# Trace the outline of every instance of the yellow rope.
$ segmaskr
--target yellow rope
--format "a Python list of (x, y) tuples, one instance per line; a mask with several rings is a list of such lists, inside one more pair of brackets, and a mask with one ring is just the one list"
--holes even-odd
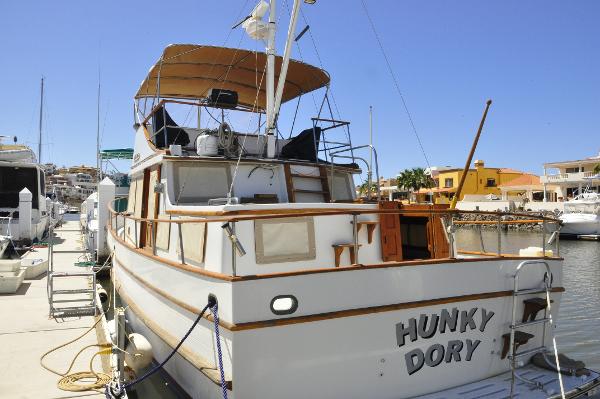
[[(40, 358), (40, 363), (43, 368), (61, 377), (57, 385), (59, 389), (66, 391), (77, 392), (101, 389), (110, 382), (112, 377), (102, 372), (96, 373), (93, 368), (93, 362), (96, 356), (110, 354), (112, 350), (112, 344), (108, 343), (88, 345), (79, 350), (72, 360), (67, 370), (63, 373), (59, 371), (55, 370), (44, 364), (44, 360), (46, 356), (79, 340), (93, 330), (99, 324), (103, 317), (102, 313), (91, 327), (87, 329), (84, 333), (73, 339), (65, 343), (55, 347), (44, 353)], [(89, 371), (77, 372), (69, 374), (73, 367), (78, 357), (87, 349), (93, 347), (103, 348), (94, 354), (90, 360)], [(95, 381), (84, 383), (79, 383), (80, 381), (94, 379)], [(109, 299), (109, 307), (110, 305), (110, 297)]]

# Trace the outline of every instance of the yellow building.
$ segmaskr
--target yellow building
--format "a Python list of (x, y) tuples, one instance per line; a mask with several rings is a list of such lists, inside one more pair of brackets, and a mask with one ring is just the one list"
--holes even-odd
[[(491, 194), (501, 197), (501, 192), (499, 186), (504, 184), (527, 173), (512, 169), (504, 168), (490, 168), (485, 166), (483, 160), (476, 160), (474, 163), (474, 169), (469, 169), (465, 181), (459, 200), (463, 200), (466, 195), (478, 195), (483, 196)], [(440, 168), (432, 173), (432, 177), (436, 183), (436, 187), (429, 189), (422, 189), (417, 192), (417, 201), (422, 202), (449, 203), (456, 193), (463, 173), (463, 168)]]

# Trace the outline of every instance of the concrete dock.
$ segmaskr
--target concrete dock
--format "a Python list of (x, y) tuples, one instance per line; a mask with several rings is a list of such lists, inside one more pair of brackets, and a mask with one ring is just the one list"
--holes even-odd
[[(47, 291), (47, 277), (45, 273), (32, 280), (26, 280), (15, 294), (0, 295), (0, 376), (0, 398), (45, 398), (49, 399), (87, 397), (105, 398), (103, 394), (95, 391), (73, 392), (59, 389), (57, 384), (61, 377), (46, 370), (40, 364), (40, 358), (44, 353), (81, 335), (93, 325), (98, 318), (93, 316), (50, 318)], [(54, 270), (61, 272), (81, 272), (83, 267), (75, 266), (76, 262), (86, 260), (78, 221), (67, 221), (54, 231)], [(73, 358), (84, 346), (106, 342), (106, 323), (100, 322), (97, 327), (77, 341), (48, 355), (45, 360), (46, 365), (62, 373), (67, 370)], [(79, 357), (70, 373), (89, 370), (90, 359), (100, 348), (87, 348)], [(90, 277), (70, 277), (60, 284), (71, 289), (90, 288)], [(93, 369), (97, 372), (111, 373), (108, 354), (95, 357)], [(48, 248), (39, 248), (25, 255), (48, 259)], [(90, 298), (92, 294), (82, 294)]]

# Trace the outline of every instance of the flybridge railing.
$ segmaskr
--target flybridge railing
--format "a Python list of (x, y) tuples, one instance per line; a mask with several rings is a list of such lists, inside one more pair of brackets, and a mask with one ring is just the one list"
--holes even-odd
[[(505, 226), (512, 224), (539, 224), (542, 228), (541, 256), (528, 254), (522, 256), (545, 258), (560, 255), (558, 231), (561, 222), (557, 219), (540, 216), (532, 219), (532, 215), (518, 213), (427, 209), (367, 209), (301, 210), (295, 209), (279, 212), (276, 208), (269, 214), (252, 213), (249, 209), (248, 214), (225, 215), (214, 212), (191, 212), (182, 218), (169, 219), (136, 217), (127, 213), (117, 212), (109, 206), (110, 216), (110, 228), (115, 236), (128, 245), (137, 249), (146, 248), (155, 256), (170, 262), (177, 261), (183, 265), (190, 264), (186, 254), (197, 252), (197, 248), (190, 248), (183, 238), (183, 226), (191, 224), (203, 224), (207, 232), (214, 235), (214, 230), (208, 230), (208, 224), (217, 224), (231, 243), (231, 274), (234, 278), (239, 275), (237, 268), (238, 258), (246, 255), (244, 247), (255, 245), (255, 237), (241, 236), (236, 234), (236, 224), (271, 219), (316, 218), (348, 215), (352, 225), (352, 242), (345, 244), (339, 244), (338, 237), (331, 237), (332, 247), (341, 246), (351, 249), (352, 266), (370, 266), (360, 262), (360, 246), (358, 236), (361, 224), (370, 223), (367, 227), (372, 238), (374, 226), (382, 221), (359, 220), (359, 216), (377, 215), (382, 216), (399, 215), (403, 218), (418, 217), (427, 217), (431, 223), (437, 217), (449, 252), (448, 258), (471, 257), (512, 257), (520, 255), (502, 253), (502, 232)], [(497, 244), (494, 250), (486, 251), (482, 245), (481, 251), (472, 251), (460, 250), (456, 241), (456, 227), (468, 224), (476, 226), (491, 225), (497, 228)], [(158, 255), (158, 250), (165, 251), (157, 245), (157, 232), (160, 225), (177, 225), (176, 231), (169, 230), (168, 236), (173, 233), (178, 235), (175, 255), (169, 249), (170, 258)], [(456, 220), (459, 215), (494, 215), (497, 220)], [(546, 230), (551, 225), (557, 226), (548, 241)], [(434, 238), (428, 234), (429, 245), (433, 245)], [(553, 244), (555, 251), (550, 256), (548, 250)], [(382, 260), (374, 260), (372, 264), (381, 264)], [(431, 251), (429, 259), (435, 258), (435, 254)], [(337, 263), (330, 268), (340, 267)], [(320, 264), (320, 268), (328, 266)], [(133, 227), (134, 232), (128, 231)], [(419, 259), (405, 259), (413, 261)], [(315, 259), (319, 261), (318, 254)], [(396, 262), (402, 263), (404, 259)]]

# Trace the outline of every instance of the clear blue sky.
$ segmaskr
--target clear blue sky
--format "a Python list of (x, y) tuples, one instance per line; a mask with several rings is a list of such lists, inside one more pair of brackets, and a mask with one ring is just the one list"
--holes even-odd
[[(476, 156), (490, 166), (509, 167), (540, 173), (544, 162), (591, 156), (600, 151), (600, 1), (435, 1), (365, 0), (389, 56), (431, 164), (462, 166), (487, 98), (494, 100)], [(40, 1), (4, 1), (0, 47), (0, 134), (16, 135), (36, 147), (40, 75), (47, 77), (44, 160), (62, 165), (95, 164), (96, 92), (99, 65), (102, 73), (102, 139), (104, 148), (133, 146), (132, 98), (143, 77), (168, 43), (193, 43), (262, 48), (236, 29), (224, 43), (237, 16), (248, 13), (256, 3), (242, 0), (220, 1)], [(354, 144), (368, 142), (368, 106), (375, 107), (375, 144), (379, 150), (382, 175), (395, 175), (401, 168), (426, 166), (359, 0), (337, 1), (318, 0), (314, 6), (302, 5), (325, 68), (332, 74), (333, 90), (343, 118), (351, 121)], [(309, 35), (300, 41), (304, 61), (318, 64)], [(285, 13), (281, 30), (287, 28), (287, 11), (282, 0), (279, 9)], [(283, 51), (280, 34), (279, 53)]]

